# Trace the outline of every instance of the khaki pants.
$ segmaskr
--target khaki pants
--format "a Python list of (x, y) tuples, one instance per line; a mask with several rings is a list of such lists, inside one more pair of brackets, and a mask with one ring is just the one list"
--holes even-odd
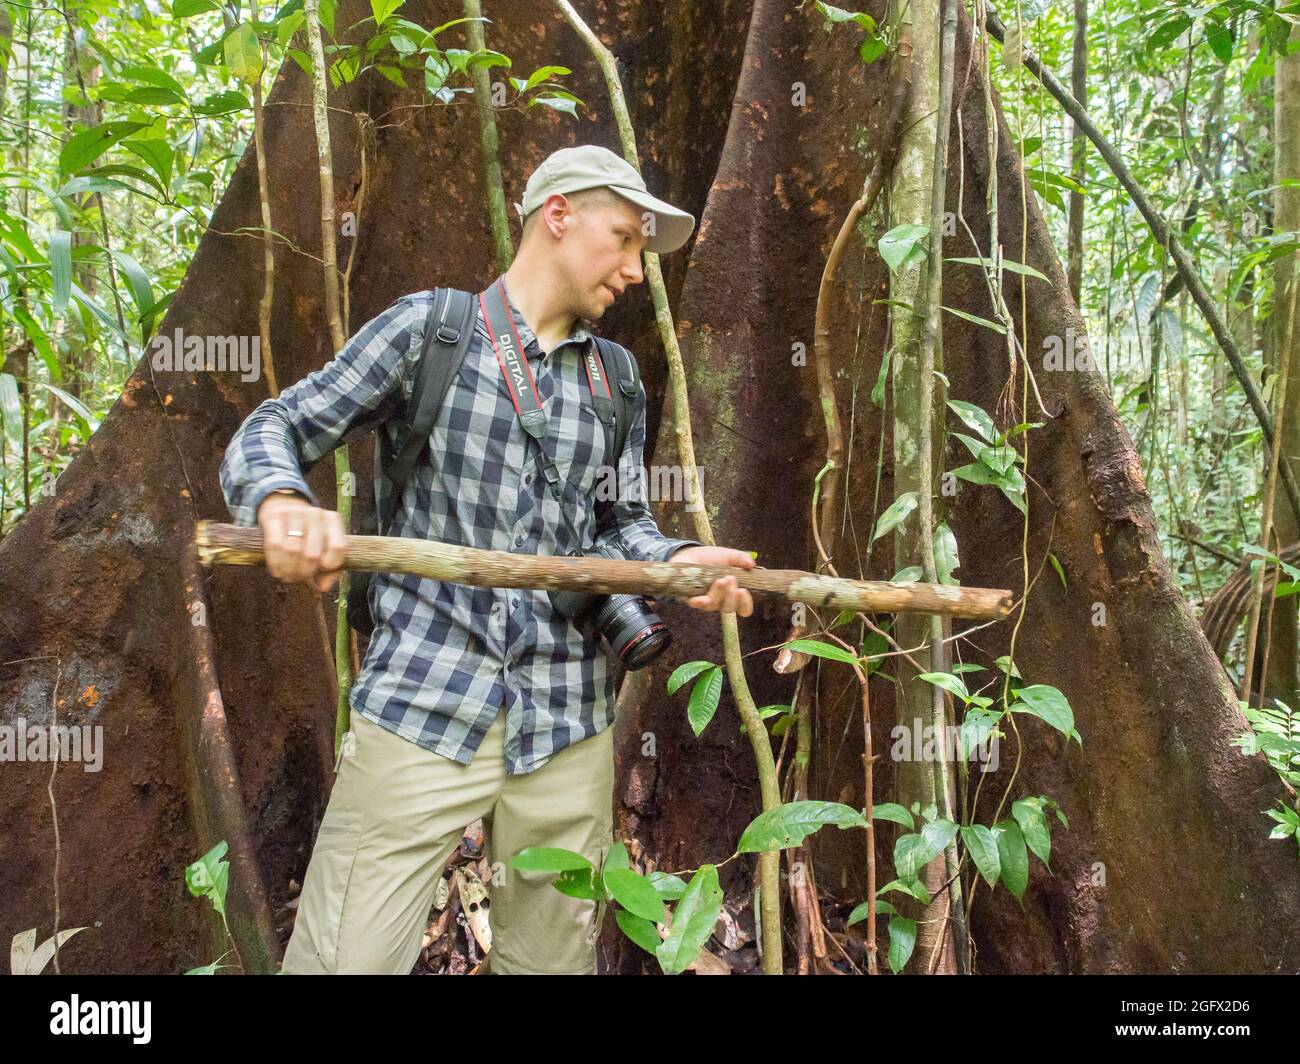
[(425, 749), (353, 712), (351, 742), (345, 741), (335, 781), (310, 860), (282, 970), (287, 974), (407, 974), (417, 959), (443, 865), (459, 845), (465, 826), (483, 817), (486, 856), (493, 867), (489, 914), (493, 937), (488, 967), (492, 974), (595, 974), (595, 941), (606, 903), (569, 897), (554, 888), (554, 874), (518, 872), (505, 863), (527, 845), (577, 850), (600, 868), (612, 840), (613, 727), (565, 748), (532, 773), (508, 777), (504, 764), (505, 714), (502, 710), (489, 729), (469, 766)]

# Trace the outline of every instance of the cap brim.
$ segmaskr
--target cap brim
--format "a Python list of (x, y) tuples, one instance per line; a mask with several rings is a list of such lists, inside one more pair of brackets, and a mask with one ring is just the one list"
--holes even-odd
[(693, 215), (677, 208), (643, 191), (619, 186), (609, 186), (613, 191), (655, 215), (655, 234), (647, 238), (645, 250), (659, 254), (665, 254), (676, 250), (686, 243), (695, 227), (695, 219)]

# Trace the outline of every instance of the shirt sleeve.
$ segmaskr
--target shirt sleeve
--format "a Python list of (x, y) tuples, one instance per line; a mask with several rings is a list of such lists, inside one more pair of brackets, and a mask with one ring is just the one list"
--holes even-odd
[(629, 560), (648, 562), (668, 560), (673, 553), (684, 547), (702, 545), (699, 541), (666, 537), (659, 530), (646, 505), (645, 478), (643, 456), (646, 432), (646, 396), (643, 384), (638, 377), (638, 389), (623, 451), (618, 460), (615, 498), (596, 500), (596, 541), (610, 546)]
[(218, 474), (225, 501), (237, 525), (255, 525), (258, 508), (267, 494), (279, 488), (296, 489), (316, 505), (320, 504), (303, 477), (320, 458), (334, 450), (349, 432), (377, 424), (402, 402), (406, 365), (416, 357), (426, 304), (417, 297), (406, 295), (361, 327), (330, 362), (255, 408), (229, 442)]

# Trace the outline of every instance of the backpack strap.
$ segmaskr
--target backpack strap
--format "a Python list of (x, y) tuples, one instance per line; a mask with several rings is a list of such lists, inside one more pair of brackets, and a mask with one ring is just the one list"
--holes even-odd
[[(473, 296), (467, 292), (450, 288), (439, 288), (434, 290), (424, 325), (414, 383), (405, 410), (406, 432), (388, 471), (382, 473), (388, 481), (386, 504), (378, 526), (382, 535), (390, 525), (403, 489), (427, 443), (439, 410), (472, 340), (477, 310)], [(377, 441), (377, 458), (383, 452)]]
[(611, 386), (609, 396), (601, 395), (599, 389), (593, 397), (594, 406), (605, 427), (606, 437), (606, 462), (615, 469), (624, 448), (639, 383), (639, 369), (635, 358), (626, 347), (602, 337), (596, 336), (597, 357), (600, 361)]

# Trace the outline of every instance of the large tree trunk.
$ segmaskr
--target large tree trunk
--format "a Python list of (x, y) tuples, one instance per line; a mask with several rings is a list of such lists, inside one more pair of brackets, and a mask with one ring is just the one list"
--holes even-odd
[[(182, 888), (183, 867), (222, 837), (232, 842), (232, 926), (248, 969), (273, 968), (279, 952), (274, 914), (301, 879), (329, 789), (333, 702), (329, 638), (313, 595), (242, 567), (199, 573), (189, 547), (196, 517), (227, 519), (216, 476), (225, 443), (266, 389), (232, 375), (155, 372), (143, 361), (98, 433), (45, 499), (0, 546), (0, 723), (47, 722), (57, 674), (60, 722), (104, 725), (104, 771), (59, 766), (60, 926), (96, 925), (64, 947), (63, 971), (176, 971), (219, 953), (204, 906)], [(1021, 913), (1003, 892), (976, 894), (973, 930), (979, 971), (1294, 970), (1300, 962), (1299, 937), (1279, 932), (1300, 920), (1293, 853), (1267, 839), (1262, 811), (1278, 792), (1268, 768), (1229, 745), (1241, 722), (1225, 677), (1164, 568), (1137, 459), (1096, 374), (1037, 370), (1054, 421), (1031, 437), (1032, 509), (1029, 546), (1032, 573), (1051, 544), (1070, 580), (1038, 583), (1015, 652), (1026, 678), (1059, 686), (1073, 703), (1085, 746), (1069, 748), (1030, 722), (1016, 793), (1053, 795), (1071, 818), (1053, 845), (1054, 878), (1037, 869)], [(823, 448), (813, 369), (791, 365), (791, 344), (813, 345), (813, 303), (824, 256), (879, 147), (885, 65), (862, 68), (851, 40), (824, 36), (819, 17), (777, 0), (586, 4), (583, 14), (620, 57), (649, 187), (702, 219), (692, 246), (664, 261), (690, 375), (696, 442), (719, 543), (759, 550), (760, 565), (811, 568), (807, 502)], [(354, 324), (418, 287), (484, 285), (493, 271), (471, 108), (392, 109), (414, 98), (380, 77), (334, 94), (331, 104), (381, 115), (353, 281)], [(677, 643), (663, 665), (630, 675), (619, 697), (617, 824), (657, 866), (676, 871), (726, 857), (759, 804), (750, 755), (729, 700), (699, 741), (663, 681), (681, 660), (721, 657), (716, 616), (664, 604)], [(872, 247), (848, 256), (833, 321), (841, 409), (854, 412), (848, 520), (836, 558), (845, 576), (892, 574), (885, 539), (867, 562), (880, 413), (867, 399), (883, 347), (882, 269)], [(618, 144), (598, 73), (558, 13), (517, 1), (491, 6), (492, 44), (515, 57), (515, 72), (560, 62), (590, 110), (579, 124), (541, 110), (499, 115), (508, 192), (553, 148), (578, 141)], [(160, 331), (256, 335), (261, 243), (233, 231), (260, 223), (253, 154), (242, 161)], [(8, 931), (52, 930), (54, 853), (44, 764), (8, 764), (0, 775), (0, 889)], [(267, 145), (276, 228), (313, 254), (320, 237), (307, 78), (288, 62), (267, 107)], [(966, 488), (950, 508), (968, 585), (1019, 587), (1020, 514), (991, 490)], [(318, 262), (286, 252), (279, 263), (273, 333), (282, 385), (329, 359)], [(861, 727), (843, 675), (824, 669), (810, 779), (811, 796), (861, 803)], [(956, 210), (958, 167), (965, 168), (965, 214), (978, 239), (988, 162), (978, 68), (965, 80), (970, 24), (962, 17), (956, 70), (964, 143), (953, 126), (948, 207)], [(1008, 371), (1001, 337), (948, 317), (943, 341), (952, 394), (994, 410)], [(1028, 350), (1082, 325), (1031, 194), (1027, 261), (1053, 278), (1028, 301)], [(812, 840), (822, 891), (856, 903), (866, 874), (861, 832), (825, 832)], [(664, 376), (646, 291), (640, 289), (601, 326), (638, 352), (655, 412)], [(1020, 165), (1000, 123), (1000, 229), (1010, 259), (1021, 241)], [(339, 214), (350, 209), (359, 173), (357, 124), (331, 110)], [(787, 607), (766, 601), (740, 626), (749, 651), (785, 637)], [(987, 294), (976, 274), (946, 276), (945, 304), (990, 317)], [(747, 658), (758, 704), (789, 700), (792, 681)], [(646, 956), (620, 940), (610, 921), (602, 952), (610, 970), (639, 970)], [(886, 750), (893, 707), (886, 684), (873, 689), (877, 750)], [(403, 12), (429, 27), (458, 16), (459, 4), (421, 2)], [(723, 876), (733, 909), (748, 901), (751, 872), (732, 861)], [(975, 635), (980, 661), (1006, 652), (1009, 625)], [(650, 418), (657, 464), (673, 463), (671, 424)], [(323, 501), (334, 499), (329, 462), (309, 476)], [(663, 528), (687, 528), (679, 506), (659, 511)], [(365, 4), (348, 3), (337, 25), (362, 18)], [(892, 794), (892, 771), (878, 771), (879, 799)], [(1095, 602), (1106, 604), (1107, 626), (1091, 625)], [(887, 468), (880, 498), (894, 498)]]
[[(1275, 111), (1275, 151), (1274, 232), (1300, 229), (1300, 189), (1293, 185), (1300, 177), (1300, 53), (1276, 57), (1274, 81)], [(1284, 360), (1290, 363), (1283, 418), (1276, 424), (1280, 461), (1300, 470), (1300, 328), (1288, 323), (1292, 301), (1290, 283), (1300, 283), (1295, 275), (1295, 255), (1280, 257), (1274, 271), (1272, 372), (1279, 380)], [(1253, 688), (1295, 707), (1298, 672), (1297, 606), (1294, 598), (1263, 602), (1258, 637), (1261, 658), (1266, 657), (1255, 669)], [(1275, 553), (1300, 539), (1300, 527), (1284, 493), (1279, 490), (1272, 514), (1273, 533), (1266, 548)], [(1300, 37), (1292, 25), (1291, 42), (1294, 47)]]

